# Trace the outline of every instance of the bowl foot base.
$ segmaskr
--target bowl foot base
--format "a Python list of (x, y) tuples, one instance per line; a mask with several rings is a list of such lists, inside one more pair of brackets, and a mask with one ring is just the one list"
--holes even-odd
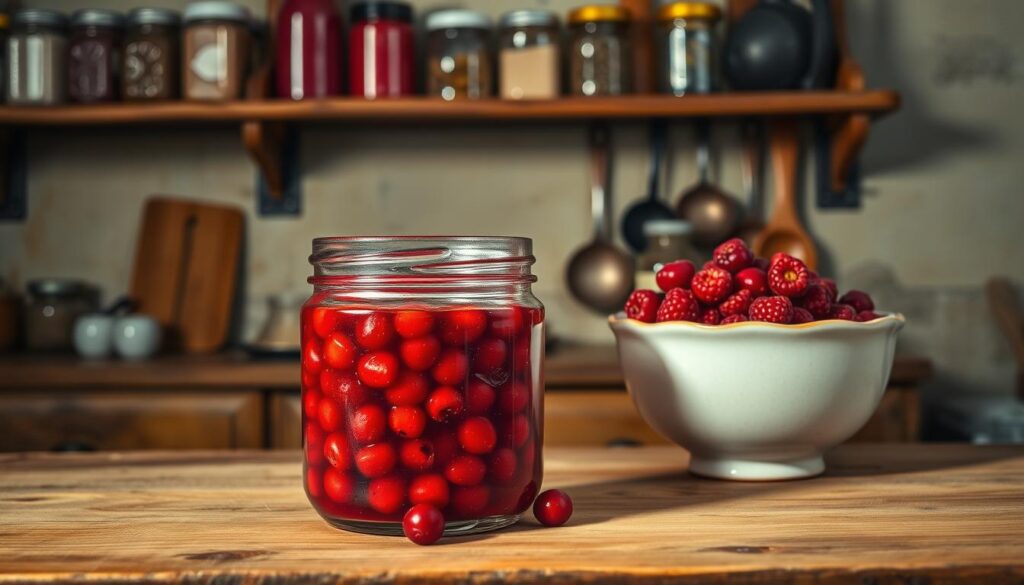
[(702, 457), (693, 455), (690, 462), (689, 471), (697, 475), (720, 479), (748, 481), (766, 481), (794, 479), (811, 477), (821, 474), (824, 470), (824, 459), (819, 455), (789, 459), (754, 459), (739, 457)]

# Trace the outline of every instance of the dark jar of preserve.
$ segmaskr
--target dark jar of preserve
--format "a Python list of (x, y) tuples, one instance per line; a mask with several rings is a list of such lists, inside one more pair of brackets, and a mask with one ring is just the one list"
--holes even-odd
[(443, 511), (447, 535), (469, 534), (514, 524), (536, 495), (542, 476), (544, 309), (531, 292), (532, 241), (525, 238), (485, 237), (336, 237), (314, 239), (312, 256), (314, 293), (302, 309), (302, 388), (305, 489), (316, 511), (332, 525), (353, 531), (401, 535), (403, 514), (414, 504), (427, 503)]
[(84, 103), (113, 101), (118, 98), (120, 87), (121, 64), (120, 55), (124, 19), (121, 14), (109, 10), (87, 9), (76, 12), (72, 17), (70, 38), (68, 46), (68, 94), (72, 101)]
[(174, 11), (157, 8), (136, 8), (129, 13), (126, 29), (123, 60), (122, 97), (128, 101), (164, 100), (176, 99), (179, 95), (180, 15)]

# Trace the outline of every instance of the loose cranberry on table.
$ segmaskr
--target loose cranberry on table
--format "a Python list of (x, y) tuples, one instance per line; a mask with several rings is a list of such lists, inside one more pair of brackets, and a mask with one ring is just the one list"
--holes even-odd
[(535, 501), (533, 507), (534, 515), (541, 524), (551, 527), (560, 526), (566, 523), (572, 515), (573, 509), (573, 504), (571, 499), (565, 492), (555, 489), (545, 491), (540, 494)]
[(430, 545), (440, 539), (443, 534), (445, 525), (444, 517), (438, 509), (428, 504), (415, 504), (405, 514), (402, 522), (404, 535), (411, 541), (420, 545)]

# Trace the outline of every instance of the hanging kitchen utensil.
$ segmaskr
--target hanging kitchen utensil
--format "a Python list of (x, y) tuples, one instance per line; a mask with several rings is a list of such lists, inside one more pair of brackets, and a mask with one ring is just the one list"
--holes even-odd
[(166, 332), (172, 349), (181, 349), (192, 354), (218, 350), (226, 341), (231, 318), (243, 233), (243, 216), (240, 210), (230, 207), (169, 198), (152, 198), (147, 202), (136, 250), (134, 271), (130, 297), (138, 301), (138, 312), (154, 316)]
[(783, 252), (803, 260), (812, 270), (816, 269), (817, 253), (813, 242), (801, 223), (797, 211), (796, 190), (799, 144), (796, 122), (791, 119), (771, 123), (769, 131), (772, 168), (775, 188), (773, 213), (763, 231), (755, 238), (753, 249), (757, 256), (768, 257), (778, 252)]
[(645, 224), (650, 220), (675, 219), (674, 211), (659, 199), (659, 183), (662, 157), (665, 149), (666, 133), (666, 121), (659, 119), (654, 119), (650, 125), (650, 167), (648, 179), (647, 196), (643, 201), (636, 203), (628, 209), (622, 220), (622, 230), (623, 236), (628, 245), (636, 252), (641, 252), (646, 249), (647, 243), (643, 229)]
[(986, 288), (989, 304), (997, 324), (1007, 339), (1017, 364), (1017, 384), (1016, 393), (1018, 398), (1024, 400), (1024, 316), (1020, 309), (1017, 295), (1010, 281), (1004, 277), (992, 277), (986, 284)]
[(748, 11), (733, 24), (725, 44), (723, 65), (725, 75), (734, 89), (752, 91), (823, 88), (831, 86), (835, 71), (836, 42), (830, 0), (812, 0), (812, 11), (808, 10), (792, 0), (763, 0)]
[(632, 258), (611, 243), (611, 227), (612, 197), (609, 178), (610, 141), (608, 127), (598, 123), (590, 128), (589, 142), (591, 173), (591, 204), (594, 235), (591, 242), (574, 253), (568, 265), (566, 274), (568, 287), (575, 298), (595, 311), (606, 313), (618, 311), (627, 299), (633, 288), (634, 267)]
[(757, 121), (751, 120), (744, 120), (741, 124), (741, 145), (742, 151), (741, 172), (744, 194), (748, 203), (744, 219), (736, 235), (751, 245), (764, 226), (763, 191), (763, 144), (761, 127)]
[(707, 121), (698, 121), (696, 126), (698, 137), (697, 160), (699, 175), (698, 182), (682, 194), (677, 204), (676, 214), (693, 225), (693, 240), (695, 244), (707, 248), (715, 246), (732, 235), (737, 228), (740, 217), (739, 205), (735, 199), (709, 182), (710, 132)]

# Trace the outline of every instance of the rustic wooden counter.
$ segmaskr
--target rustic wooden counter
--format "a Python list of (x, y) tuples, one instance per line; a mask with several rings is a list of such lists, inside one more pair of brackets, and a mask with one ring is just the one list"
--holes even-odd
[(932, 583), (1022, 583), (1024, 572), (1024, 448), (921, 445), (845, 445), (832, 454), (826, 476), (801, 482), (735, 483), (695, 478), (684, 473), (686, 453), (674, 447), (548, 450), (546, 487), (566, 487), (574, 497), (577, 512), (567, 527), (542, 529), (531, 518), (499, 533), (444, 540), (440, 546), (418, 547), (402, 539), (346, 533), (329, 527), (310, 508), (301, 489), (298, 452), (225, 452), (68, 455), (0, 454), (0, 583), (271, 585), (401, 582), (418, 583), (445, 577), (468, 583), (535, 582), (543, 578), (559, 582)]

